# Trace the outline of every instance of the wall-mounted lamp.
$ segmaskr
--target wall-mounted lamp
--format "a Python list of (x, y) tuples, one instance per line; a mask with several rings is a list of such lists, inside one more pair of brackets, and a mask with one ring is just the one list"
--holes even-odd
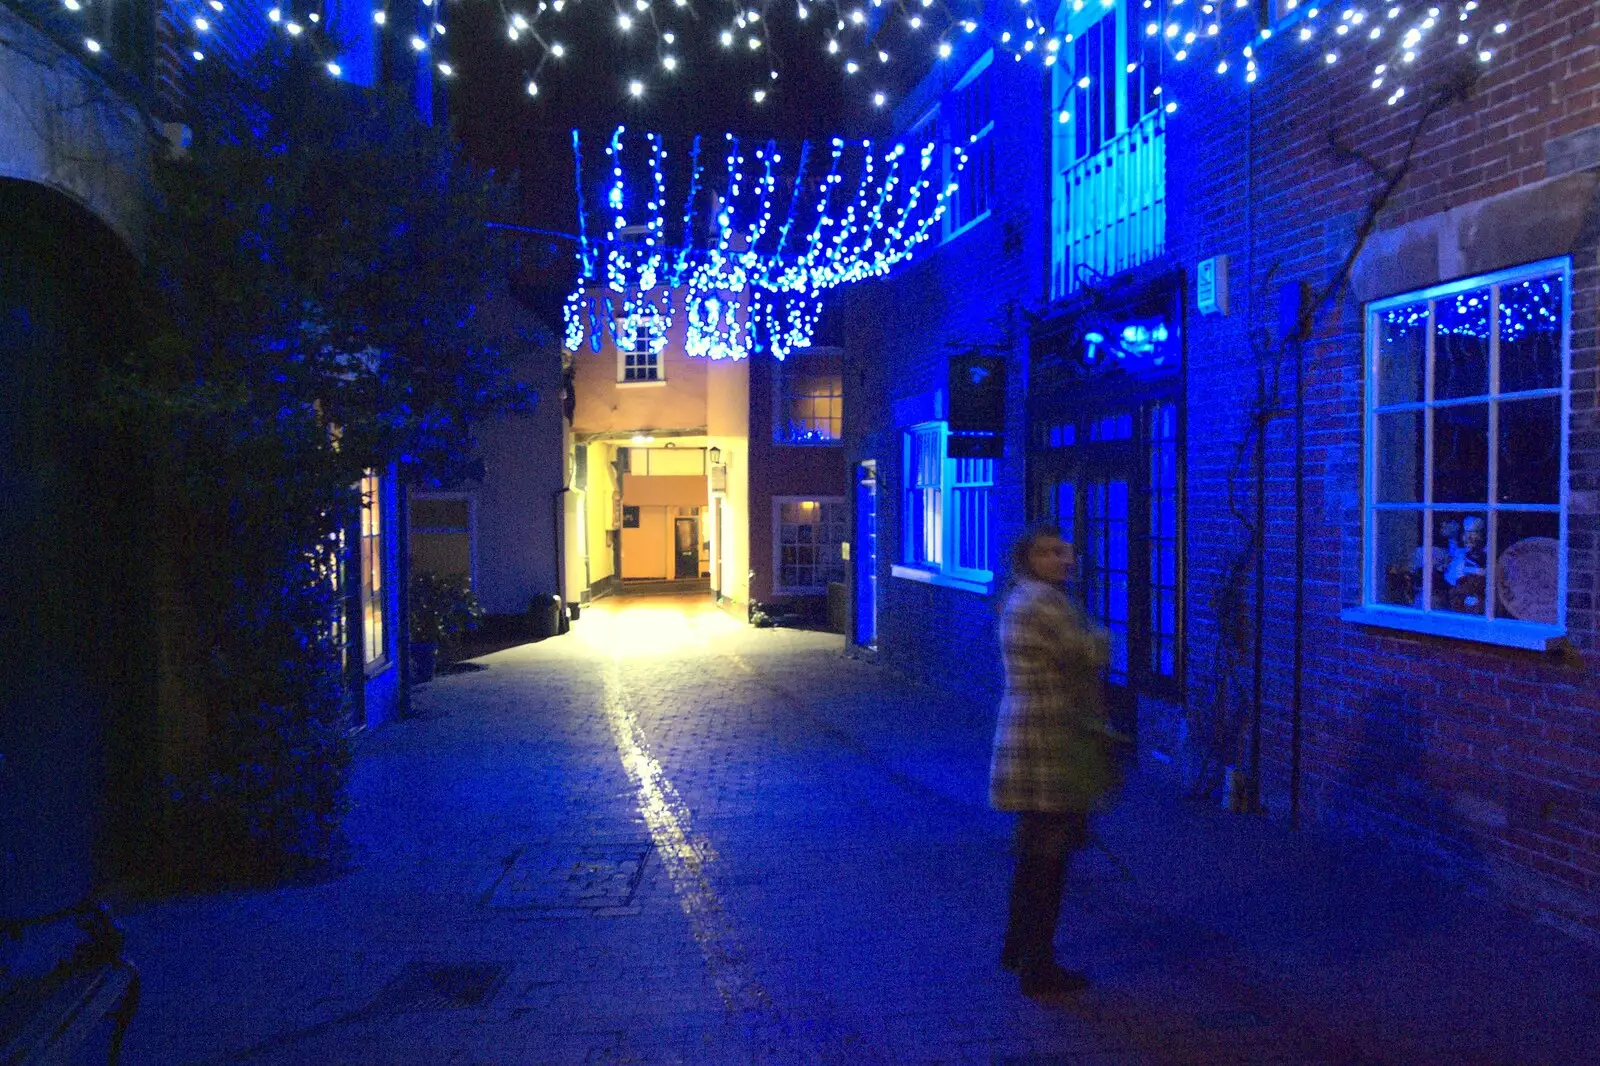
[(721, 452), (720, 448), (714, 446), (709, 448), (707, 453), (709, 461), (711, 465), (720, 465), (721, 457)]

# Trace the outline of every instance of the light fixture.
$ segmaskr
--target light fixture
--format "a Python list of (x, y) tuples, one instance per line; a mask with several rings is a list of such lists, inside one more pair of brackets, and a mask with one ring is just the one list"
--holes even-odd
[(720, 465), (721, 457), (721, 449), (714, 446), (709, 448), (707, 453), (711, 466)]

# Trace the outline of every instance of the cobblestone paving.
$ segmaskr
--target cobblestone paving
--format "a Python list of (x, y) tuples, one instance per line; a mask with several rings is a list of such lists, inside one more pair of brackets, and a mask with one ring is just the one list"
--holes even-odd
[(417, 715), (362, 738), (353, 788), (355, 861), (347, 873), (317, 886), (191, 898), (140, 908), (129, 915), (130, 953), (145, 972), (146, 996), (127, 1048), (129, 1063), (1014, 1063), (1600, 1063), (1600, 968), (1594, 954), (1385, 857), (1172, 801), (1154, 784), (1138, 781), (1074, 866), (1059, 951), (1095, 980), (1089, 993), (1052, 1005), (1026, 1000), (996, 963), (1008, 869), (1008, 820), (984, 807), (990, 708), (968, 706), (843, 657), (838, 636), (748, 628), (691, 601), (639, 598), (588, 611), (571, 635), (494, 654), (418, 690)]

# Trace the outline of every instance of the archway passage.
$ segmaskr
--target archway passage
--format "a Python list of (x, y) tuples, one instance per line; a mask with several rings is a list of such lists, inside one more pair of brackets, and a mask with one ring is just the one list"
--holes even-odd
[(150, 770), (136, 753), (151, 751), (156, 659), (146, 565), (150, 506), (149, 466), (121, 442), (98, 401), (105, 375), (138, 342), (138, 265), (131, 251), (104, 222), (55, 190), (29, 182), (0, 180), (0, 569), (0, 873), (0, 916), (26, 916), (73, 904), (142, 845), (138, 797), (152, 795)]

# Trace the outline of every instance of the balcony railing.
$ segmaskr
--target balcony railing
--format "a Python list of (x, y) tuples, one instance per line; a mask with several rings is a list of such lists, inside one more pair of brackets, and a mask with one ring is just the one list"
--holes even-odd
[(1148, 262), (1164, 251), (1166, 220), (1164, 114), (1159, 108), (1143, 118), (1137, 125), (1104, 145), (1096, 154), (1068, 165), (1057, 177), (1053, 206), (1052, 295), (1062, 297), (1082, 285), (1083, 266), (1106, 276)]

